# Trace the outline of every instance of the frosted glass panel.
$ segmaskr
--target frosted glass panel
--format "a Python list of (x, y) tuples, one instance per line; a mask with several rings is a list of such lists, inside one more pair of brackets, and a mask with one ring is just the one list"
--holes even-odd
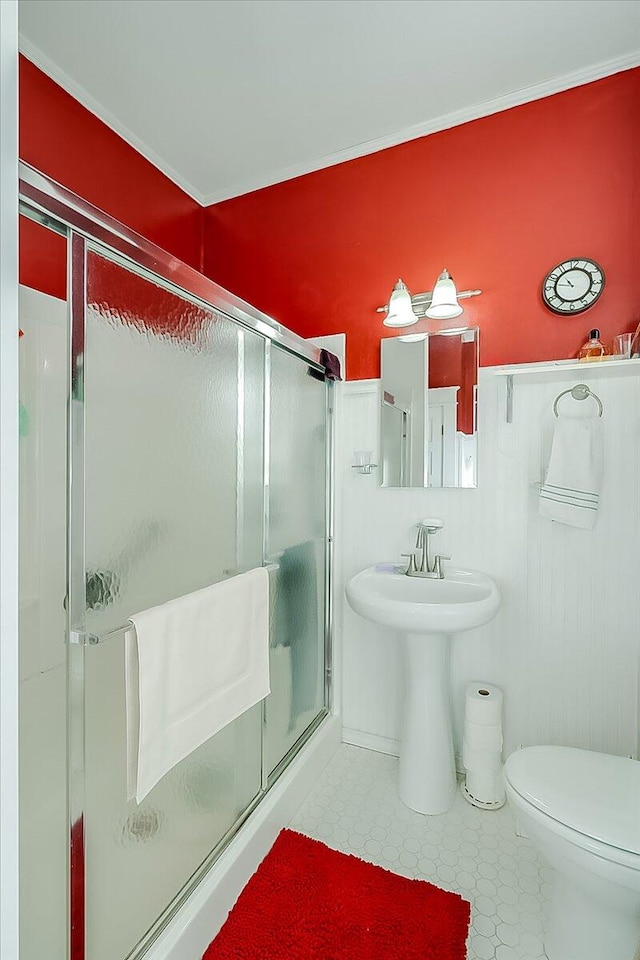
[[(86, 630), (99, 636), (124, 624), (131, 614), (203, 587), (262, 562), (262, 525), (243, 520), (262, 516), (263, 341), (214, 312), (203, 309), (91, 252), (88, 258), (84, 394), (86, 421)], [(119, 960), (126, 957), (260, 790), (261, 706), (257, 705), (204, 744), (164, 777), (139, 807), (126, 796), (124, 673), (124, 639), (122, 634), (86, 650), (85, 667), (86, 764), (85, 787), (87, 957), (91, 960)]]
[(271, 351), (270, 418), (267, 555), (275, 565), (271, 593), (271, 693), (266, 702), (266, 758), (268, 772), (272, 771), (324, 706), (324, 678), (326, 507), (326, 383), (312, 376), (306, 364), (274, 346)]

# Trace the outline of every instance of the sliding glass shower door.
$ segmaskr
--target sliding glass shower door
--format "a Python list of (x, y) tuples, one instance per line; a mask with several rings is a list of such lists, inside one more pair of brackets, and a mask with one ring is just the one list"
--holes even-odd
[[(84, 799), (74, 810), (75, 877), (84, 865), (85, 897), (74, 891), (75, 942), (80, 942), (86, 925), (86, 960), (125, 960), (260, 791), (262, 707), (259, 703), (213, 737), (166, 775), (139, 806), (127, 796), (124, 649), (124, 629), (129, 616), (263, 563), (262, 525), (244, 519), (263, 515), (263, 416), (264, 340), (211, 310), (197, 305), (90, 249), (86, 255), (86, 310), (83, 348), (81, 326), (76, 312), (73, 407), (72, 521), (81, 526), (84, 500), (85, 544), (72, 539), (71, 609), (84, 621), (71, 625), (90, 642), (76, 649), (75, 689), (77, 701), (84, 700), (83, 749), (71, 759), (84, 764), (84, 776), (76, 776), (76, 800), (84, 779)], [(77, 862), (84, 817), (83, 864)], [(183, 656), (190, 657), (187, 636)]]
[(273, 566), (271, 600), (271, 694), (266, 701), (266, 732), (265, 753), (267, 774), (273, 778), (288, 752), (325, 706), (325, 572), (327, 549), (327, 389), (323, 377), (284, 350), (271, 345), (268, 365), (269, 441), (268, 482), (266, 488), (266, 552)]
[[(67, 244), (68, 304), (38, 295), (26, 297), (21, 378), (21, 656), (24, 675), (21, 701), (21, 909), (26, 924), (42, 924), (22, 937), (28, 960), (45, 953), (73, 960), (139, 960), (292, 760), (328, 710), (330, 690), (329, 649), (330, 388), (318, 349), (42, 175), (21, 163), (21, 213), (59, 235), (49, 247), (58, 270)], [(130, 616), (263, 564), (270, 571), (270, 695), (217, 733), (165, 775), (139, 805), (130, 795), (126, 774), (130, 752), (126, 723), (125, 644)], [(68, 801), (68, 832), (65, 846), (65, 794)], [(189, 637), (184, 636), (184, 658), (189, 661)]]
[[(328, 389), (322, 369), (140, 267), (74, 233), (71, 239), (70, 483), (68, 553), (71, 960), (123, 960), (140, 957), (169, 916), (287, 764), (326, 710), (328, 451)], [(228, 725), (170, 771), (138, 806), (128, 792), (125, 663), (125, 633), (131, 615), (263, 564), (270, 570), (270, 696)], [(184, 638), (184, 657), (189, 658), (189, 640)]]

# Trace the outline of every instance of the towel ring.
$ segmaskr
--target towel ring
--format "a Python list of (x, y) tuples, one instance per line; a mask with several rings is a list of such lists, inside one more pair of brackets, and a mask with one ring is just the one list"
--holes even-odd
[(572, 398), (576, 400), (581, 401), (591, 397), (597, 402), (599, 410), (599, 417), (603, 417), (603, 404), (599, 397), (594, 393), (590, 389), (586, 384), (578, 384), (560, 393), (556, 398), (553, 405), (553, 412), (556, 418), (559, 418), (558, 407), (558, 403), (560, 399), (566, 395), (571, 394)]

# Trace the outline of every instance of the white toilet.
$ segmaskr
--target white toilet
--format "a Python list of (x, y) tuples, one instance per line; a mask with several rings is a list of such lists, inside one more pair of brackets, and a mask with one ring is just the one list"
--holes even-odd
[(555, 871), (550, 918), (544, 940), (548, 960), (634, 960), (640, 953), (640, 761), (578, 749), (548, 746), (534, 746), (517, 751), (508, 758), (504, 769), (506, 792), (520, 825)]

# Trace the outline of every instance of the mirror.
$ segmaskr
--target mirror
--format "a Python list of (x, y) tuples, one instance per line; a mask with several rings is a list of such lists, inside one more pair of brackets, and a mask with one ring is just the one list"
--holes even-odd
[(418, 339), (409, 335), (383, 339), (381, 343), (381, 447), (381, 485), (389, 487), (455, 487), (472, 488), (477, 486), (477, 434), (476, 421), (478, 366), (478, 327), (464, 330), (425, 335)]

